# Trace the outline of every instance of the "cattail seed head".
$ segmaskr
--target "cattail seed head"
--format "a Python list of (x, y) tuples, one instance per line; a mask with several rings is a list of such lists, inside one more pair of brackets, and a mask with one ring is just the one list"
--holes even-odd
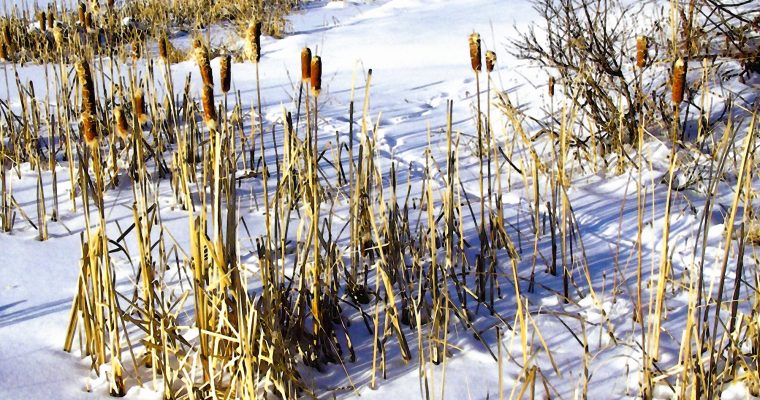
[(118, 106), (113, 109), (114, 117), (116, 124), (116, 131), (119, 137), (122, 138), (126, 142), (129, 137), (129, 125), (128, 125), (124, 110), (121, 106)]
[(39, 28), (42, 32), (46, 32), (47, 28), (47, 20), (46, 13), (45, 11), (41, 11), (38, 15)]
[(14, 44), (13, 37), (11, 32), (10, 23), (8, 22), (3, 26), (2, 37), (3, 35), (3, 40), (7, 48), (7, 54), (5, 55), (9, 55), (14, 52)]
[(62, 50), (64, 46), (65, 40), (64, 33), (61, 27), (57, 26), (56, 25), (53, 29), (53, 35), (57, 50)]
[(134, 93), (133, 97), (134, 99), (134, 103), (135, 111), (138, 117), (138, 121), (141, 126), (146, 124), (149, 120), (149, 118), (146, 111), (145, 100), (144, 92), (142, 88), (138, 88)]
[(301, 68), (302, 82), (308, 82), (310, 78), (310, 74), (312, 54), (310, 49), (308, 47), (304, 47), (301, 52)]
[(47, 27), (51, 29), (54, 27), (55, 23), (55, 16), (53, 10), (51, 9), (47, 14)]
[(3, 41), (1, 42), (0, 43), (0, 60), (2, 61), (6, 61), (8, 58), (8, 51), (6, 43)]
[(132, 59), (135, 61), (139, 60), (141, 57), (141, 48), (139, 40), (136, 39), (132, 41), (131, 50)]
[(638, 36), (636, 42), (636, 66), (643, 69), (646, 64), (648, 55), (648, 40), (646, 36)]
[(159, 38), (158, 43), (159, 57), (165, 61), (167, 61), (167, 39), (165, 34), (162, 34)]
[(203, 85), (201, 96), (202, 103), (203, 107), (204, 117), (204, 121), (209, 129), (214, 130), (217, 128), (217, 118), (216, 109), (214, 101), (213, 85)]
[(495, 66), (496, 60), (497, 62), (497, 57), (495, 52), (489, 50), (489, 51), (486, 52), (485, 61), (486, 59), (486, 69), (488, 73), (492, 72)]
[(548, 94), (551, 98), (552, 97), (554, 96), (554, 92), (555, 80), (553, 76), (550, 76), (548, 80)]
[(260, 60), (261, 54), (261, 37), (262, 25), (260, 21), (255, 21), (250, 24), (246, 32), (246, 46), (245, 51), (248, 58), (252, 62), (256, 63)]
[(223, 55), (220, 61), (220, 66), (221, 84), (222, 92), (226, 94), (230, 91), (231, 83), (231, 58), (230, 53)]
[(679, 105), (683, 100), (684, 92), (685, 88), (686, 74), (686, 65), (683, 58), (678, 58), (674, 65), (673, 75), (672, 80), (672, 101), (674, 105)]
[(96, 144), (98, 137), (95, 121), (96, 109), (94, 85), (88, 63), (84, 61), (79, 61), (76, 66), (77, 74), (80, 88), (82, 103), (82, 119), (84, 136), (87, 144), (91, 146)]
[(94, 26), (93, 21), (92, 13), (90, 12), (86, 12), (85, 15), (84, 24), (85, 28), (88, 32), (92, 31)]
[(195, 59), (200, 71), (202, 79), (204, 85), (213, 87), (213, 75), (212, 70), (210, 64), (210, 59), (208, 50), (199, 39), (198, 41), (194, 43), (195, 47), (194, 54)]
[(481, 45), (480, 34), (473, 32), (469, 37), (469, 46), (471, 62), (472, 69), (477, 72), (481, 70), (482, 66), (481, 55)]
[(321, 57), (316, 56), (312, 58), (311, 62), (310, 77), (313, 96), (317, 97), (321, 90), (321, 84), (322, 66)]
[(79, 22), (81, 26), (85, 26), (86, 20), (86, 5), (82, 2), (79, 3), (78, 14)]

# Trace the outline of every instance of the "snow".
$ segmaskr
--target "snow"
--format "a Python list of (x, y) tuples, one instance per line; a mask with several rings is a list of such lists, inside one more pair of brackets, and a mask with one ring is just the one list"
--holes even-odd
[[(292, 32), (283, 39), (264, 38), (261, 73), (264, 118), (271, 122), (281, 119), (283, 105), (291, 107), (298, 79), (300, 49), (306, 45), (322, 57), (324, 74), (319, 123), (325, 132), (348, 132), (347, 108), (351, 98), (362, 104), (368, 68), (372, 69), (370, 114), (380, 119), (377, 133), (381, 165), (388, 167), (392, 161), (422, 172), (429, 125), (436, 155), (446, 154), (442, 128), (446, 121), (446, 99), (454, 100), (453, 127), (463, 133), (463, 142), (471, 141), (475, 80), (469, 65), (467, 37), (473, 30), (481, 33), (485, 49), (495, 50), (499, 56), (493, 84), (522, 108), (538, 110), (549, 106), (545, 93), (546, 73), (510, 56), (504, 48), (515, 32), (535, 23), (536, 16), (529, 1), (457, 0), (380, 0), (376, 1), (316, 1), (290, 17)], [(543, 287), (525, 295), (535, 325), (550, 349), (558, 368), (556, 373), (534, 329), (529, 341), (536, 363), (551, 384), (551, 397), (573, 398), (579, 395), (582, 380), (584, 349), (562, 323), (579, 333), (582, 320), (587, 330), (592, 361), (588, 398), (620, 398), (637, 395), (641, 357), (631, 319), (635, 295), (608, 293), (618, 275), (633, 276), (635, 267), (630, 259), (636, 244), (636, 177), (579, 174), (568, 194), (581, 230), (595, 297), (585, 289), (574, 303), (564, 304), (558, 294), (562, 292), (561, 279), (541, 280)], [(108, 398), (105, 366), (99, 377), (90, 372), (87, 360), (61, 350), (79, 270), (80, 234), (85, 228), (81, 213), (69, 212), (66, 165), (58, 170), (61, 222), (50, 222), (51, 239), (37, 242), (35, 229), (19, 218), (13, 234), (0, 235), (0, 398), (71, 399)], [(430, 388), (434, 397), (454, 399), (498, 398), (499, 379), (497, 364), (490, 355), (500, 346), (516, 360), (523, 360), (519, 334), (502, 327), (502, 342), (497, 342), (492, 319), (481, 317), (474, 322), (491, 348), (487, 349), (458, 324), (452, 324), (450, 357), (443, 366), (404, 364), (394, 349), (390, 351), (390, 375), (374, 390), (368, 387), (372, 344), (359, 346), (357, 362), (345, 364), (351, 378), (347, 378), (342, 366), (330, 365), (322, 373), (303, 367), (304, 381), (327, 397), (398, 398), (421, 398), (420, 367), (431, 377)], [(655, 283), (656, 275), (648, 272), (658, 261), (664, 217), (670, 218), (676, 273), (691, 265), (700, 215), (690, 211), (689, 205), (696, 200), (676, 192), (671, 216), (663, 216), (665, 196), (662, 190), (649, 197), (645, 215), (654, 220), (644, 232), (646, 279)], [(722, 214), (715, 211), (707, 242), (706, 260), (716, 260), (704, 270), (711, 282), (719, 277), (725, 237)], [(115, 233), (132, 219), (129, 188), (109, 192), (106, 201), (109, 233)], [(186, 243), (186, 213), (173, 208), (168, 184), (160, 188), (165, 227), (179, 243)], [(25, 169), (20, 179), (12, 174), (13, 195), (30, 216), (36, 215), (36, 173)], [(525, 220), (531, 195), (521, 184), (505, 195), (508, 220), (524, 229), (531, 223)], [(233, 90), (239, 90), (245, 106), (255, 103), (255, 68), (248, 63), (233, 64)], [(643, 173), (645, 184), (656, 182), (667, 172), (669, 151), (662, 142), (651, 142), (645, 151), (651, 158), (651, 168)], [(674, 295), (667, 304), (669, 317), (664, 328), (678, 333), (690, 299)], [(191, 93), (198, 93), (200, 78), (193, 60), (172, 66), (175, 88), (191, 74)], [(502, 382), (506, 395), (521, 388), (520, 365), (504, 359)], [(160, 384), (140, 387), (130, 380), (126, 399), (161, 399)], [(17, 67), (23, 82), (32, 80), (36, 88), (46, 88), (44, 66), (27, 65)], [(680, 338), (662, 336), (663, 364), (678, 357)], [(517, 305), (511, 294), (498, 301), (497, 311), (512, 325)], [(528, 280), (533, 244), (523, 233), (521, 279)], [(728, 384), (720, 399), (753, 398), (742, 382)], [(20, 107), (15, 83), (0, 82), (0, 92), (14, 109)], [(462, 170), (462, 179), (467, 192), (477, 192), (477, 166)], [(128, 285), (132, 266), (122, 258), (117, 264), (122, 278), (117, 284)], [(656, 385), (654, 398), (672, 398), (674, 394), (669, 386)], [(730, 206), (732, 188), (725, 187), (717, 198), (719, 205)], [(264, 218), (256, 209), (244, 216), (253, 226)], [(541, 237), (538, 250), (545, 256), (550, 254), (548, 237)], [(189, 47), (190, 37), (174, 37), (175, 47)], [(359, 322), (350, 329), (358, 338), (366, 334)], [(219, 40), (226, 27), (215, 27), (213, 36)], [(250, 269), (256, 268), (255, 256), (244, 260)], [(43, 173), (43, 184), (51, 185), (51, 173)], [(219, 59), (211, 63), (218, 80)], [(231, 40), (228, 46), (243, 46), (239, 41)], [(536, 391), (544, 393), (543, 385), (536, 383)], [(612, 343), (610, 331), (619, 342)]]

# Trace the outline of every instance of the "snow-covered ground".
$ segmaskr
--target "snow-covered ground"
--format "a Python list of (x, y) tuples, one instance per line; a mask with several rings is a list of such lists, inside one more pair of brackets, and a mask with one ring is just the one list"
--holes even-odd
[[(372, 69), (370, 113), (380, 128), (375, 132), (380, 165), (409, 167), (412, 180), (424, 170), (428, 133), (434, 157), (445, 161), (446, 103), (453, 99), (453, 127), (462, 133), (462, 146), (473, 147), (475, 80), (469, 62), (467, 36), (474, 31), (481, 33), (485, 49), (495, 50), (499, 58), (493, 76), (493, 89), (506, 92), (514, 104), (537, 115), (549, 108), (545, 71), (509, 55), (505, 48), (514, 35), (536, 21), (536, 14), (529, 1), (467, 0), (348, 0), (344, 1), (315, 1), (290, 17), (290, 33), (283, 39), (264, 38), (260, 68), (264, 118), (271, 123), (282, 119), (282, 105), (292, 108), (299, 78), (300, 48), (308, 46), (323, 59), (323, 93), (320, 99), (320, 130), (347, 135), (349, 99), (363, 103), (367, 69)], [(505, 193), (506, 213), (514, 237), (523, 256), (519, 264), (520, 275), (535, 334), (529, 339), (534, 363), (544, 375), (535, 390), (552, 398), (577, 398), (584, 380), (584, 357), (590, 357), (588, 398), (621, 398), (638, 395), (641, 355), (637, 325), (631, 317), (634, 310), (637, 220), (636, 175), (577, 173), (568, 195), (580, 231), (594, 293), (582, 286), (571, 304), (561, 302), (562, 279), (543, 273), (550, 250), (550, 237), (540, 237), (536, 291), (526, 291), (532, 267), (533, 241), (530, 219), (530, 194), (518, 177)], [(83, 215), (70, 211), (67, 165), (58, 166), (60, 222), (49, 222), (50, 240), (36, 241), (37, 231), (20, 217), (12, 234), (0, 234), (0, 399), (86, 399), (108, 397), (106, 384), (89, 371), (88, 360), (61, 351), (79, 271), (80, 233), (85, 229)], [(426, 374), (433, 377), (429, 391), (434, 398), (467, 399), (498, 398), (500, 381), (506, 397), (519, 391), (523, 357), (519, 336), (482, 310), (474, 323), (490, 350), (461, 325), (453, 322), (449, 338), (451, 355), (442, 365), (425, 365)], [(368, 387), (373, 344), (370, 339), (357, 343), (357, 361), (328, 367), (320, 372), (305, 367), (301, 370), (305, 384), (326, 397), (423, 398), (416, 355), (408, 365), (391, 349), (388, 376), (374, 391)], [(648, 194), (643, 245), (644, 282), (656, 279), (666, 195), (661, 183), (667, 172), (669, 151), (664, 143), (654, 138), (644, 146), (651, 164), (644, 173), (644, 183), (659, 189)], [(692, 265), (702, 202), (698, 193), (675, 193), (671, 213), (674, 275)], [(723, 217), (733, 198), (732, 188), (726, 185), (720, 189), (708, 242), (705, 275), (714, 280), (719, 275), (724, 246)], [(673, 335), (663, 335), (661, 363), (672, 365), (679, 354), (681, 328), (690, 297), (676, 290), (666, 301), (668, 318), (662, 327)], [(126, 187), (108, 192), (105, 200), (109, 234), (117, 235), (132, 220), (131, 191)], [(159, 189), (164, 225), (179, 244), (186, 243), (187, 213), (173, 207), (168, 183)], [(9, 173), (15, 199), (30, 217), (36, 215), (36, 173), (26, 166), (20, 177)], [(243, 106), (256, 103), (256, 79), (253, 64), (240, 62), (233, 65), (233, 90), (240, 90)], [(192, 75), (191, 93), (198, 93), (201, 80), (193, 60), (171, 66), (175, 87)], [(511, 287), (505, 283), (503, 298), (497, 300), (496, 312), (514, 327), (516, 304)], [(35, 88), (46, 88), (44, 66), (17, 66), (22, 82), (33, 81)], [(466, 191), (477, 194), (478, 165), (469, 161), (461, 176)], [(141, 389), (131, 382), (127, 399), (162, 398), (150, 382)], [(118, 285), (130, 285), (130, 263), (117, 255)], [(14, 82), (9, 89), (0, 78), (0, 95), (14, 107), (20, 107)], [(221, 27), (212, 40), (235, 48), (240, 42)], [(504, 139), (513, 137), (504, 117), (495, 116), (495, 134)], [(500, 369), (492, 355), (500, 344), (507, 355)], [(359, 317), (351, 330), (358, 338), (367, 335)], [(756, 79), (735, 88), (749, 94), (758, 87)], [(190, 46), (190, 37), (176, 36), (171, 40), (179, 48)], [(581, 320), (586, 331), (588, 355), (576, 336), (581, 330)], [(659, 385), (654, 394), (669, 397), (667, 386)], [(498, 344), (494, 326), (501, 324), (502, 342)], [(508, 272), (509, 257), (503, 252), (500, 262)], [(261, 223), (260, 212), (242, 217)], [(731, 393), (748, 396), (746, 389), (731, 387)], [(42, 185), (50, 186), (51, 173), (45, 172)], [(211, 63), (218, 79), (219, 59)], [(252, 202), (244, 197), (242, 211)], [(413, 188), (413, 195), (421, 196), (421, 188)], [(586, 282), (579, 268), (577, 281)], [(551, 357), (544, 351), (543, 340), (551, 351)]]

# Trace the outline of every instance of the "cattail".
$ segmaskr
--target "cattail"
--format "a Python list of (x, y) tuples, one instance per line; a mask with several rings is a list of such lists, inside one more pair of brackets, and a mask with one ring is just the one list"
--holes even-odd
[(135, 107), (135, 111), (137, 115), (139, 124), (144, 126), (148, 122), (149, 118), (146, 111), (144, 92), (142, 88), (138, 88), (133, 95)]
[(686, 74), (686, 65), (683, 58), (678, 58), (674, 65), (672, 87), (672, 101), (674, 105), (679, 105), (683, 100), (685, 86)]
[(94, 85), (89, 66), (85, 61), (79, 61), (76, 66), (81, 94), (82, 104), (82, 120), (85, 139), (87, 144), (91, 146), (95, 145), (98, 139), (98, 136), (95, 124), (96, 107)]
[(231, 58), (230, 54), (226, 54), (222, 56), (220, 62), (220, 66), (221, 84), (222, 92), (226, 94), (230, 91), (231, 83)]
[(78, 12), (79, 21), (80, 25), (84, 26), (86, 22), (86, 5), (80, 1), (79, 5)]
[(492, 72), (495, 66), (496, 60), (497, 62), (497, 57), (495, 52), (489, 50), (489, 51), (486, 52), (485, 60), (486, 58), (486, 69), (488, 73)]
[(318, 96), (321, 90), (321, 82), (322, 68), (321, 57), (315, 56), (311, 61), (311, 66), (310, 75), (312, 91), (313, 95), (316, 97)]
[(123, 139), (126, 142), (129, 136), (129, 125), (128, 125), (124, 110), (121, 106), (118, 106), (113, 109), (114, 116), (116, 123), (116, 131), (119, 137)]
[(210, 60), (208, 50), (199, 39), (194, 42), (195, 51), (194, 49), (194, 56), (197, 64), (200, 70), (201, 75), (204, 85), (213, 87), (213, 75), (212, 70), (210, 64)]
[(50, 10), (47, 14), (47, 27), (51, 29), (54, 27), (55, 23), (55, 16), (52, 8)]
[(41, 11), (38, 15), (39, 28), (42, 32), (46, 32), (47, 28), (47, 20), (46, 13), (45, 11)]
[(214, 101), (213, 85), (203, 85), (201, 96), (203, 107), (204, 117), (204, 121), (209, 129), (214, 130), (217, 128), (217, 116)]
[(159, 38), (158, 43), (159, 57), (165, 61), (167, 61), (168, 57), (167, 56), (167, 39), (165, 34), (162, 34)]
[(638, 68), (642, 68), (646, 65), (648, 53), (648, 40), (646, 36), (638, 36), (636, 42), (636, 64)]
[(261, 32), (262, 26), (261, 22), (255, 21), (250, 24), (246, 33), (246, 49), (245, 49), (248, 59), (256, 64), (260, 60), (261, 54)]
[(109, 9), (113, 10), (115, 6), (115, 0), (108, 0), (107, 4)]
[(469, 37), (469, 44), (470, 54), (472, 69), (477, 72), (481, 71), (482, 66), (481, 55), (481, 43), (479, 34), (473, 32)]
[(86, 12), (85, 15), (84, 23), (85, 29), (89, 32), (93, 30), (93, 20), (92, 13), (90, 12)]
[(3, 41), (1, 42), (0, 43), (0, 60), (5, 61), (8, 59), (8, 51), (6, 43)]
[(53, 29), (53, 35), (56, 46), (58, 50), (62, 50), (64, 45), (65, 41), (64, 33), (61, 27), (57, 26), (56, 25)]
[(136, 38), (132, 43), (131, 50), (131, 54), (134, 61), (140, 60), (141, 56), (141, 48), (140, 43)]
[(548, 80), (548, 94), (551, 98), (552, 97), (554, 96), (554, 92), (555, 80), (553, 76), (550, 76)]
[(312, 55), (311, 51), (308, 47), (304, 47), (301, 52), (301, 68), (302, 82), (307, 83), (309, 80), (311, 75), (310, 74), (311, 63)]
[(7, 52), (6, 56), (9, 55), (14, 52), (14, 44), (12, 34), (11, 35), (10, 23), (6, 23), (3, 27), (3, 33), (2, 31), (3, 39), (3, 40), (7, 48), (6, 47)]

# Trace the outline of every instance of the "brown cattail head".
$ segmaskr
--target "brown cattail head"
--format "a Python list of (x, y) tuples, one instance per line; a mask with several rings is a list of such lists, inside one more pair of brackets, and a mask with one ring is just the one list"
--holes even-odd
[(480, 37), (478, 33), (473, 32), (469, 37), (469, 46), (471, 62), (472, 69), (477, 72), (481, 70), (482, 66), (481, 55), (481, 42)]
[(47, 29), (47, 20), (46, 13), (43, 9), (38, 15), (39, 29), (44, 33)]
[(226, 94), (230, 91), (231, 83), (231, 57), (229, 53), (223, 55), (220, 61), (220, 66), (221, 84), (222, 92)]
[(212, 85), (203, 85), (201, 96), (202, 103), (203, 107), (204, 117), (204, 121), (208, 128), (212, 130), (217, 129), (217, 119), (216, 108), (214, 102), (214, 90)]
[(108, 0), (107, 4), (109, 9), (114, 9), (115, 5), (115, 0)]
[(162, 60), (167, 61), (167, 39), (165, 34), (161, 34), (158, 41), (158, 45), (159, 55)]
[(53, 9), (49, 9), (51, 10), (47, 13), (47, 27), (51, 29), (54, 27), (55, 23), (55, 15)]
[(203, 43), (198, 40), (193, 44), (195, 48), (194, 53), (195, 59), (200, 71), (202, 79), (204, 85), (213, 87), (213, 75), (212, 70), (210, 64), (210, 59), (208, 50)]
[(2, 37), (3, 35), (3, 40), (7, 48), (7, 55), (9, 55), (14, 52), (14, 45), (13, 36), (11, 32), (10, 22), (8, 22), (3, 26)]
[(129, 138), (129, 127), (124, 110), (121, 106), (118, 106), (113, 109), (114, 117), (116, 124), (116, 131), (119, 137), (123, 139), (126, 142)]
[(82, 105), (82, 119), (84, 136), (87, 144), (91, 146), (97, 144), (98, 136), (95, 121), (96, 109), (94, 85), (88, 62), (83, 61), (79, 61), (76, 66), (77, 74), (81, 93)]
[(86, 20), (86, 11), (87, 11), (85, 3), (81, 2), (79, 3), (78, 14), (79, 22), (81, 26), (85, 26)]
[(261, 40), (262, 24), (258, 21), (253, 21), (249, 26), (246, 32), (246, 46), (245, 51), (248, 58), (252, 62), (256, 63), (260, 60), (261, 54)]
[(92, 31), (94, 26), (93, 21), (92, 13), (91, 12), (87, 12), (85, 13), (85, 17), (84, 24), (85, 28), (88, 32)]
[(309, 81), (311, 75), (310, 74), (312, 54), (310, 49), (308, 47), (304, 47), (301, 52), (301, 68), (302, 82), (305, 83)]
[(134, 99), (134, 106), (138, 121), (141, 126), (146, 124), (149, 120), (146, 110), (144, 91), (139, 87), (134, 93), (133, 97)]
[(496, 53), (490, 50), (488, 50), (485, 57), (486, 63), (486, 69), (488, 73), (492, 72), (495, 66), (497, 59)]
[(1, 41), (3, 42), (0, 42), (0, 61), (6, 61), (8, 58), (8, 49), (6, 44), (5, 41)]
[(646, 64), (648, 56), (648, 40), (646, 36), (638, 36), (636, 42), (636, 66), (639, 68), (644, 68)]
[(310, 77), (313, 96), (317, 97), (320, 93), (321, 89), (321, 84), (322, 66), (321, 57), (316, 56), (312, 58), (311, 62)]
[(131, 54), (134, 61), (140, 60), (141, 56), (141, 46), (139, 40), (135, 39), (132, 43), (131, 48)]
[(674, 105), (679, 105), (683, 100), (685, 86), (686, 76), (686, 65), (683, 59), (679, 57), (676, 61), (674, 65), (673, 75), (672, 80), (672, 101)]
[(555, 80), (553, 76), (550, 76), (548, 80), (548, 94), (551, 98), (552, 97), (554, 96), (554, 92)]

